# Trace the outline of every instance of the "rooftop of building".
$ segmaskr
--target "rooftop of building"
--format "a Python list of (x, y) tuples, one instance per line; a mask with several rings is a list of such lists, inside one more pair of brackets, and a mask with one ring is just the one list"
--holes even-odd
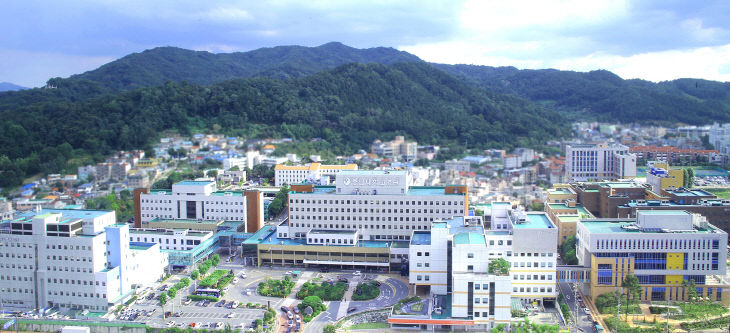
[(520, 223), (516, 222), (512, 224), (515, 229), (545, 229), (556, 228), (552, 223), (545, 212), (527, 212), (526, 214), (527, 218), (526, 221)]
[(412, 236), (411, 239), (410, 244), (413, 245), (430, 245), (431, 243), (431, 233), (427, 231), (415, 231)]
[[(587, 228), (590, 233), (600, 234), (621, 233), (657, 234), (671, 233), (694, 234), (701, 234), (718, 233), (723, 232), (709, 223), (705, 229), (694, 225), (692, 230), (671, 230), (656, 228), (643, 229), (638, 227), (635, 219), (590, 219), (581, 221), (583, 225)], [(675, 215), (679, 212), (689, 213), (682, 211), (642, 211), (643, 214), (660, 216)]]
[(212, 231), (198, 231), (186, 229), (151, 229), (135, 228), (131, 228), (129, 232), (131, 236), (131, 234), (138, 234), (161, 235), (172, 235), (176, 231), (187, 231), (186, 235), (193, 237), (204, 237), (212, 234)]
[[(408, 189), (407, 195), (421, 196), (428, 195), (452, 195), (461, 196), (465, 194), (453, 193), (445, 193), (445, 186), (409, 186)], [(313, 192), (304, 192), (290, 191), (290, 193), (297, 194), (336, 194), (336, 186), (330, 185), (313, 185)]]
[(154, 218), (154, 219), (148, 222), (149, 224), (162, 223), (181, 223), (204, 224), (219, 224), (223, 222), (223, 220), (212, 220), (184, 219), (170, 219), (158, 218)]
[(462, 232), (454, 236), (453, 245), (486, 245), (486, 240), (484, 234), (480, 234), (475, 232)]
[(575, 207), (571, 207), (564, 203), (548, 203), (548, 205), (551, 209), (562, 210), (576, 210), (578, 214), (580, 214), (582, 219), (583, 218), (591, 218), (594, 216), (587, 209), (580, 204), (576, 204)]
[(716, 196), (712, 193), (708, 192), (701, 189), (678, 189), (674, 190), (666, 190), (667, 192), (676, 196), (688, 197), (695, 196), (695, 197), (702, 196)]
[(566, 187), (561, 187), (557, 188), (551, 188), (547, 190), (548, 193), (563, 194), (576, 194), (570, 188)]
[(341, 170), (340, 175), (360, 176), (375, 175), (382, 175), (386, 174), (395, 175), (404, 175), (408, 172), (405, 170)]
[(175, 185), (182, 185), (186, 186), (195, 185), (207, 185), (211, 183), (215, 183), (215, 181), (209, 180), (200, 181), (192, 180), (184, 180), (174, 184)]
[(727, 206), (730, 205), (730, 203), (725, 202), (721, 199), (709, 199), (693, 204), (683, 204), (677, 203), (673, 201), (663, 200), (645, 200), (641, 202), (637, 201), (630, 202), (624, 205), (619, 206), (622, 207), (674, 207), (678, 208), (687, 207)]
[[(294, 245), (317, 246), (340, 246), (349, 247), (354, 245), (336, 244), (328, 244), (324, 245), (316, 244), (307, 244), (306, 239), (301, 239), (279, 238), (276, 233), (276, 227), (272, 226), (264, 226), (252, 236), (243, 242), (244, 245)], [(408, 242), (400, 241), (380, 241), (360, 240), (353, 246), (357, 247), (378, 248), (384, 248), (389, 247), (400, 248), (407, 247)]]
[(30, 211), (19, 213), (18, 212), (17, 216), (22, 217), (29, 217), (31, 218), (35, 216), (50, 213), (57, 213), (61, 214), (63, 218), (72, 219), (79, 219), (96, 218), (113, 212), (114, 211), (93, 210), (71, 209), (47, 209), (43, 208), (40, 212)]

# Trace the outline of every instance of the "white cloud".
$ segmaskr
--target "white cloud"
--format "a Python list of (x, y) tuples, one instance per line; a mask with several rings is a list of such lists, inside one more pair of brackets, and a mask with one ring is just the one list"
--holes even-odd
[[(0, 64), (0, 81), (7, 81), (27, 87), (38, 87), (43, 86), (48, 79), (52, 77), (66, 77), (94, 69), (115, 59), (111, 57), (99, 57), (79, 56), (56, 53), (31, 52), (19, 50), (0, 49), (0, 59), (4, 59)], [(27, 59), (34, 59), (29, 63)]]
[(639, 78), (657, 82), (682, 78), (701, 78), (720, 81), (730, 81), (730, 73), (723, 73), (722, 69), (730, 64), (730, 44), (714, 47), (703, 47), (685, 50), (675, 50), (659, 52), (643, 53), (625, 57), (616, 55), (598, 54), (577, 58), (560, 60), (552, 64), (554, 68), (586, 71), (600, 68), (609, 70), (626, 79)]

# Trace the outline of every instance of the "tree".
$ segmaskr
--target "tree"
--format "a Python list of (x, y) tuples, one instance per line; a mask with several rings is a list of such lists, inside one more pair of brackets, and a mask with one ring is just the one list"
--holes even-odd
[(323, 330), (323, 333), (335, 333), (336, 331), (336, 326), (332, 325), (333, 324), (329, 324), (325, 326)]
[(631, 294), (631, 300), (635, 300), (637, 296), (639, 296), (641, 292), (641, 287), (637, 277), (633, 275), (629, 274), (624, 279), (622, 282), (622, 286), (626, 293), (626, 313), (628, 316), (630, 302), (629, 297)]
[(214, 170), (208, 170), (206, 174), (206, 176), (210, 177), (211, 178), (216, 178), (218, 174), (218, 170), (212, 169)]
[(190, 278), (194, 280), (197, 280), (199, 277), (199, 271), (197, 270), (193, 270), (191, 273)]
[(488, 266), (488, 270), (489, 274), (502, 275), (508, 275), (511, 267), (510, 263), (503, 258), (496, 259), (490, 259)]
[(162, 308), (163, 316), (163, 320), (165, 319), (164, 315), (165, 305), (167, 302), (167, 294), (164, 292), (160, 294), (159, 299), (159, 303)]
[(692, 188), (694, 185), (695, 176), (695, 172), (694, 168), (688, 168), (688, 174), (689, 180), (688, 178), (687, 186), (688, 188)]
[(689, 177), (689, 173), (687, 168), (684, 168), (683, 171), (684, 176), (683, 183), (683, 187), (687, 188), (689, 187), (688, 185)]
[(218, 254), (214, 254), (211, 258), (212, 265), (217, 267), (220, 262), (220, 256)]
[(560, 250), (564, 263), (570, 265), (574, 265), (578, 264), (578, 260), (576, 254), (576, 237), (573, 235), (567, 238), (560, 246)]

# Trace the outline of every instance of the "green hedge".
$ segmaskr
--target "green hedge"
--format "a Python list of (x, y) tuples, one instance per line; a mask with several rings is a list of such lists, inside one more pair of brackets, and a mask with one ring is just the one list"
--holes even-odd
[(289, 276), (286, 276), (283, 280), (279, 280), (267, 279), (266, 281), (259, 283), (257, 290), (259, 294), (264, 296), (279, 297), (285, 298), (290, 294), (293, 287), (295, 283), (290, 280)]
[(219, 282), (219, 280), (228, 273), (228, 270), (222, 270), (218, 269), (213, 272), (213, 273), (206, 277), (202, 280), (201, 281), (199, 285), (202, 287), (206, 287), (206, 288), (214, 286)]

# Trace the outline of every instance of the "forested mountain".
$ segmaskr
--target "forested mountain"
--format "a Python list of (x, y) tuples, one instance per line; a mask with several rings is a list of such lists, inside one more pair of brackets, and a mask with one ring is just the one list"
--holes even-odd
[(567, 124), (557, 112), (537, 107), (532, 103), (518, 98), (487, 92), (421, 62), (388, 65), (374, 64), (348, 64), (299, 79), (254, 78), (233, 80), (206, 86), (183, 82), (168, 82), (163, 85), (73, 102), (35, 103), (1, 111), (0, 136), (0, 186), (16, 185), (26, 175), (40, 172), (59, 172), (74, 156), (95, 155), (98, 159), (114, 150), (144, 147), (158, 137), (161, 130), (174, 129), (187, 133), (198, 128), (220, 128), (223, 132), (252, 136), (289, 136), (300, 139), (323, 138), (338, 152), (347, 152), (366, 147), (376, 138), (387, 138), (395, 134), (403, 134), (425, 143), (444, 144), (462, 144), (467, 141), (471, 147), (507, 147), (519, 145), (540, 145), (549, 139), (567, 135)]
[(0, 82), (0, 92), (7, 91), (14, 91), (26, 89), (28, 88), (24, 87), (8, 82)]
[[(160, 47), (129, 55), (104, 65), (97, 69), (81, 74), (72, 76), (70, 80), (87, 80), (98, 83), (104, 88), (115, 90), (126, 90), (159, 85), (169, 81), (184, 81), (204, 85), (235, 79), (262, 76), (274, 78), (296, 78), (312, 74), (347, 63), (374, 63), (389, 64), (401, 62), (420, 62), (419, 58), (406, 52), (383, 47), (364, 49), (356, 49), (334, 41), (317, 47), (289, 46), (281, 46), (270, 48), (263, 48), (247, 52), (223, 53), (218, 54), (202, 51), (195, 51), (173, 47)], [(58, 84), (63, 84), (62, 79)]]
[(485, 66), (432, 64), (438, 68), (471, 82), (491, 91), (516, 95), (558, 110), (568, 111), (567, 115), (573, 119), (593, 119), (607, 121), (634, 122), (645, 122), (701, 124), (730, 121), (730, 83), (726, 83), (697, 79), (682, 79), (657, 83), (641, 80), (624, 80), (609, 71), (601, 70), (586, 72), (560, 71), (552, 69), (536, 70), (519, 70), (513, 67), (493, 67)]

